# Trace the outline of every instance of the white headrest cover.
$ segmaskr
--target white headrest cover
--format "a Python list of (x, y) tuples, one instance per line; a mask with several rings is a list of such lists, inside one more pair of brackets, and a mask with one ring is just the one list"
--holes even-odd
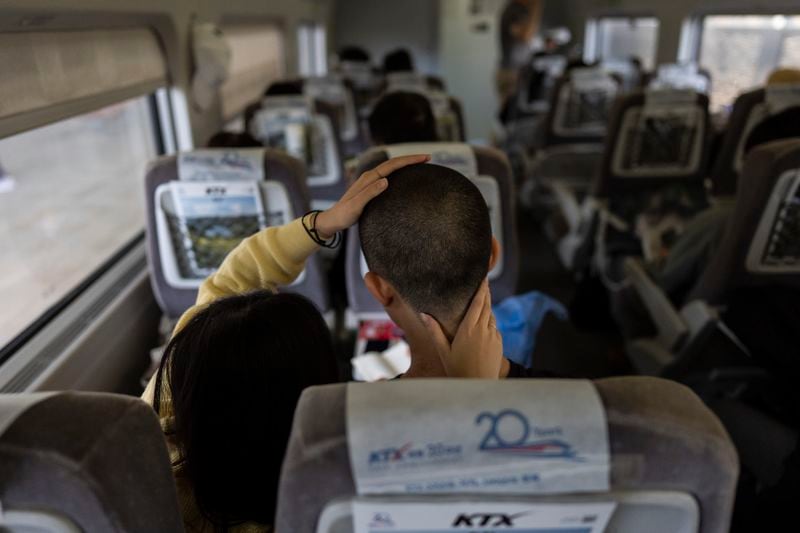
[(765, 88), (765, 100), (769, 108), (769, 113), (773, 115), (792, 107), (800, 105), (800, 84), (776, 84)]
[(241, 180), (254, 181), (261, 181), (265, 180), (264, 165), (264, 149), (259, 148), (225, 149), (206, 149), (180, 153), (177, 160), (178, 174), (178, 179), (182, 181), (236, 181)]
[(477, 160), (474, 151), (470, 145), (463, 143), (440, 143), (407, 143), (391, 145), (384, 148), (390, 158), (419, 154), (431, 154), (431, 163), (447, 167), (457, 171), (468, 177), (476, 177), (478, 173)]
[(609, 487), (609, 451), (605, 412), (592, 382), (575, 380), (485, 380), (429, 379), (370, 384), (349, 383), (347, 391), (347, 426), (350, 460), (358, 494), (419, 493), (504, 493), (527, 494), (607, 491)]

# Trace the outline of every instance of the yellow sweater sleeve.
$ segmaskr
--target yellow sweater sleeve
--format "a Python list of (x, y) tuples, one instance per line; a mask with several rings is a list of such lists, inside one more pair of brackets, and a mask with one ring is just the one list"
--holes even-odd
[[(278, 286), (290, 284), (302, 271), (309, 256), (320, 247), (306, 234), (300, 218), (285, 225), (267, 228), (241, 242), (235, 249), (230, 252), (216, 272), (208, 277), (200, 286), (196, 303), (181, 316), (175, 328), (173, 335), (182, 329), (196, 314), (215, 300), (260, 289), (275, 290)], [(155, 380), (151, 379), (141, 397), (152, 405)]]
[(278, 286), (291, 284), (302, 271), (309, 256), (318, 249), (318, 245), (310, 239), (299, 218), (285, 225), (267, 228), (241, 242), (235, 249), (230, 252), (216, 272), (208, 277), (200, 286), (196, 303), (181, 316), (175, 328), (175, 333), (183, 328), (197, 312), (216, 300), (224, 297), (242, 294), (255, 290), (265, 289), (274, 291)]

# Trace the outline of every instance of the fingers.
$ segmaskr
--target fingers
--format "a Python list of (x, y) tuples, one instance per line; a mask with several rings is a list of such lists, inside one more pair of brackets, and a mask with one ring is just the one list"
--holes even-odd
[(371, 170), (364, 172), (349, 188), (343, 196), (341, 200), (349, 200), (362, 192), (374, 183), (385, 179), (393, 172), (403, 167), (426, 162), (430, 160), (430, 155), (422, 154), (392, 158)]
[(438, 354), (449, 353), (450, 349), (450, 344), (447, 338), (437, 320), (425, 313), (420, 313), (420, 317), (433, 342), (434, 346)]
[(485, 304), (486, 293), (488, 292), (488, 280), (484, 279), (472, 300), (465, 316), (461, 323), (470, 328), (474, 328), (480, 321), (482, 310)]
[(372, 171), (376, 173), (378, 178), (383, 177), (387, 177), (392, 173), (406, 166), (423, 163), (430, 160), (430, 155), (426, 154), (421, 154), (417, 155), (413, 155), (397, 157), (391, 159), (381, 164)]
[(368, 203), (384, 191), (388, 186), (388, 180), (383, 179), (372, 183), (364, 188), (349, 199), (352, 208), (357, 216), (356, 218), (360, 215), (367, 203)]
[(491, 295), (490, 290), (488, 286), (488, 278), (485, 282), (486, 291), (485, 289), (484, 294), (484, 299), (479, 320), (479, 325), (484, 325), (487, 327), (491, 328), (494, 320), (494, 316), (492, 311), (491, 300)]

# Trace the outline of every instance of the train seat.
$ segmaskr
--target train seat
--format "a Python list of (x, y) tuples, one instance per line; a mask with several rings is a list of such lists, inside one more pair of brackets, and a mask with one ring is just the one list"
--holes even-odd
[[(519, 263), (519, 249), (516, 230), (516, 209), (513, 179), (507, 157), (498, 150), (458, 143), (406, 143), (374, 148), (362, 155), (359, 161), (359, 174), (378, 165), (391, 158), (404, 155), (428, 153), (432, 156), (432, 163), (453, 168), (474, 181), (489, 204), (493, 231), (502, 248), (502, 258), (489, 274), (492, 295), (495, 303), (515, 294), (517, 283)], [(347, 240), (345, 273), (350, 311), (357, 316), (384, 316), (383, 309), (366, 288), (363, 278), (368, 269), (360, 247), (358, 230), (355, 225), (348, 232)]]
[(736, 194), (738, 178), (743, 166), (745, 153), (745, 146), (750, 133), (764, 120), (790, 108), (800, 106), (800, 85), (788, 84), (780, 84), (743, 93), (735, 100), (726, 132), (723, 138), (719, 154), (714, 163), (710, 175), (712, 196), (723, 201), (732, 201)]
[(654, 89), (690, 90), (703, 94), (710, 94), (712, 81), (709, 72), (704, 69), (700, 69), (696, 63), (690, 62), (685, 63), (676, 63), (659, 65), (653, 78), (649, 82), (648, 87)]
[(428, 77), (412, 72), (395, 72), (387, 75), (387, 82), (384, 94), (399, 91), (420, 93), (428, 98), (437, 121), (437, 127), (440, 140), (444, 142), (464, 142), (466, 134), (463, 109), (460, 102), (455, 98), (447, 94), (442, 87), (430, 83)]
[(709, 152), (708, 138), (709, 132), (708, 97), (691, 91), (647, 90), (629, 94), (618, 100), (613, 112), (602, 160), (589, 197), (579, 211), (577, 195), (557, 182), (553, 188), (558, 194), (569, 230), (557, 245), (563, 263), (569, 267), (575, 266), (575, 256), (578, 248), (596, 243), (593, 253), (601, 270), (608, 271), (608, 262), (621, 256), (642, 254), (648, 258), (658, 256), (666, 248), (665, 236), (675, 237), (686, 221), (707, 205), (704, 183)]
[[(540, 515), (555, 511), (574, 523), (599, 524), (599, 530), (623, 532), (728, 532), (739, 466), (736, 451), (718, 419), (688, 387), (658, 378), (626, 377), (591, 380), (413, 380), (374, 384), (337, 384), (306, 389), (299, 402), (281, 476), (276, 524), (278, 530), (321, 533), (361, 531), (392, 523), (399, 529), (416, 516), (415, 527), (448, 530), (457, 522), (467, 527), (489, 518), (484, 527), (502, 522), (521, 528), (525, 512)], [(565, 522), (535, 525), (561, 529)]]
[(718, 311), (732, 291), (742, 287), (778, 286), (794, 289), (800, 288), (800, 253), (797, 249), (798, 191), (800, 184), (800, 139), (789, 139), (766, 144), (756, 148), (747, 156), (740, 179), (740, 190), (725, 229), (712, 257), (681, 308), (676, 308), (639, 262), (631, 259), (625, 263), (626, 274), (658, 330), (658, 337), (636, 339), (628, 343), (627, 351), (635, 367), (642, 373), (656, 374), (664, 372), (682, 373), (704, 363), (691, 355), (702, 352), (702, 344), (711, 332), (718, 330), (721, 324)]
[(317, 100), (325, 102), (339, 110), (340, 119), (339, 119), (341, 139), (346, 143), (353, 142), (358, 138), (360, 131), (358, 119), (354, 102), (353, 94), (341, 75), (333, 73), (323, 76), (305, 78), (303, 86), (304, 95), (312, 100)]
[(59, 392), (49, 393), (0, 395), (0, 499), (2, 506), (0, 530), (17, 533), (101, 531), (132, 532), (146, 531), (171, 533), (183, 531), (176, 490), (167, 450), (159, 422), (152, 409), (138, 398), (104, 393)]
[[(263, 227), (284, 224), (309, 211), (308, 190), (304, 181), (304, 169), (299, 161), (277, 150), (252, 148), (248, 149), (205, 149), (160, 158), (151, 165), (145, 177), (148, 254), (153, 290), (159, 304), (167, 317), (174, 319), (195, 303), (198, 288), (204, 279), (219, 266), (227, 252), (241, 240)], [(312, 256), (300, 276), (287, 290), (307, 296), (323, 314), (329, 310), (326, 281), (316, 256)], [(234, 184), (251, 201), (254, 217), (232, 217), (216, 204), (208, 204), (209, 195), (227, 194), (226, 188)], [(214, 244), (203, 246), (202, 239), (193, 240), (188, 223), (193, 218), (209, 226), (194, 226), (212, 237), (219, 237), (223, 249), (215, 249)], [(199, 218), (190, 213), (193, 195), (197, 206), (204, 216)]]
[[(522, 202), (530, 206), (535, 204), (540, 193), (554, 196), (556, 203), (564, 213), (573, 213), (574, 209), (567, 199), (574, 196), (580, 199), (588, 190), (602, 159), (604, 139), (607, 131), (609, 115), (613, 104), (621, 90), (619, 80), (600, 67), (581, 67), (568, 70), (553, 88), (551, 104), (541, 126), (541, 133), (537, 135), (536, 151), (529, 165), (522, 191)], [(568, 216), (568, 225), (572, 227), (572, 221)]]
[(342, 149), (339, 132), (339, 120), (341, 116), (338, 108), (320, 100), (312, 100), (302, 95), (267, 96), (248, 110), (246, 124), (248, 131), (267, 146), (285, 151), (304, 162), (307, 168), (307, 182), (314, 208), (323, 209), (327, 208), (340, 198), (346, 188)]

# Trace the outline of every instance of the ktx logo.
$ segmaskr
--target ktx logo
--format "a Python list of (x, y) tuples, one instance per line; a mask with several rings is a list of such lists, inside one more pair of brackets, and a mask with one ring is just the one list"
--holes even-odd
[(520, 513), (509, 515), (498, 513), (475, 513), (471, 514), (461, 514), (457, 516), (451, 527), (495, 527), (504, 526), (513, 527), (516, 519), (529, 513)]

